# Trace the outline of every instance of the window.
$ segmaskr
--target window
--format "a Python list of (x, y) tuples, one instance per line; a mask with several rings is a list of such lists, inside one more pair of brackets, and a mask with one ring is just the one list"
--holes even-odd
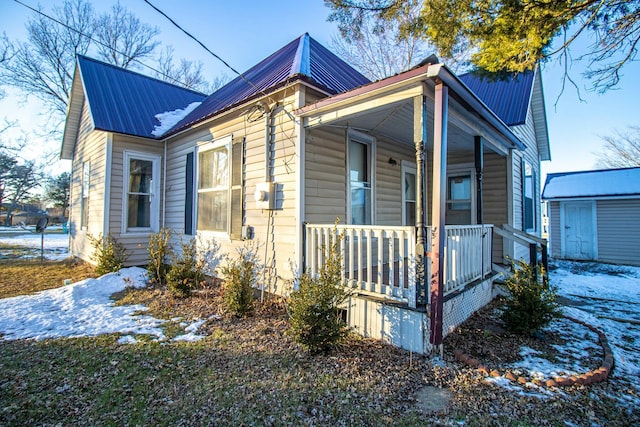
[(229, 215), (230, 173), (229, 160), (231, 137), (199, 147), (197, 161), (197, 230), (204, 231), (228, 232)]
[(523, 202), (523, 231), (535, 231), (536, 228), (535, 186), (535, 172), (531, 164), (525, 160), (523, 160), (522, 196)]
[(475, 172), (471, 166), (461, 165), (456, 165), (458, 168), (451, 168), (447, 176), (446, 213), (446, 225), (468, 225), (475, 224), (476, 220), (475, 209), (475, 202), (474, 198), (475, 194)]
[(403, 225), (408, 226), (414, 226), (416, 223), (416, 168), (415, 164), (408, 163), (403, 161), (402, 166), (402, 188), (403, 216)]
[(89, 201), (90, 179), (90, 161), (84, 161), (82, 170), (81, 187), (81, 203), (80, 224), (81, 228), (85, 228), (88, 226), (89, 210)]
[(348, 215), (352, 224), (373, 224), (373, 206), (372, 183), (374, 175), (373, 169), (374, 149), (374, 139), (370, 136), (353, 131), (349, 131), (348, 136), (348, 174), (349, 192)]
[(124, 158), (125, 172), (125, 219), (124, 228), (126, 232), (157, 230), (159, 213), (158, 180), (160, 157), (141, 153), (125, 152)]

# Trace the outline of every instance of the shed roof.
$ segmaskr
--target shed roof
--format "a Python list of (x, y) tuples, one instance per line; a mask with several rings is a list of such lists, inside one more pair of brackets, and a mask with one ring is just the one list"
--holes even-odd
[(584, 171), (548, 174), (544, 186), (542, 198), (548, 200), (575, 198), (592, 198), (640, 196), (640, 167), (630, 168)]
[(297, 78), (304, 80), (331, 94), (341, 93), (370, 82), (367, 78), (311, 37), (306, 33), (266, 58), (206, 98), (199, 107), (194, 110), (174, 126), (166, 135), (175, 133), (189, 126), (206, 119), (233, 106), (262, 94)]
[(528, 71), (515, 75), (510, 75), (503, 79), (495, 79), (484, 77), (471, 73), (461, 75), (460, 78), (485, 104), (501, 118), (503, 122), (510, 126), (524, 124), (526, 121), (534, 80), (534, 71)]
[(155, 138), (152, 132), (159, 123), (155, 116), (158, 114), (184, 108), (194, 102), (200, 102), (205, 98), (204, 94), (175, 85), (83, 56), (78, 56), (78, 67), (82, 80), (95, 128), (101, 130), (149, 138)]

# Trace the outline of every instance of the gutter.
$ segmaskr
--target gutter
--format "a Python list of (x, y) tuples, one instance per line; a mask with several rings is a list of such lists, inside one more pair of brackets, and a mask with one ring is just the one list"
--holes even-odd
[(490, 124), (504, 135), (514, 148), (521, 150), (525, 150), (526, 146), (516, 137), (508, 126), (485, 104), (447, 67), (443, 64), (435, 64), (429, 66), (427, 70), (427, 77), (435, 81), (440, 80), (465, 102), (474, 110), (480, 112), (482, 115)]

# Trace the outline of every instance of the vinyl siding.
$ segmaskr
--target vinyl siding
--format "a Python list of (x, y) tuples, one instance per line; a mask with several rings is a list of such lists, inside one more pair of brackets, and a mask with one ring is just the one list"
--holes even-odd
[[(70, 254), (90, 262), (93, 249), (87, 238), (87, 233), (96, 237), (101, 234), (105, 234), (103, 229), (104, 213), (105, 160), (106, 150), (107, 133), (93, 130), (93, 126), (87, 104), (83, 102), (81, 119), (79, 123), (78, 136), (74, 147), (71, 177), (69, 218), (70, 240)], [(83, 165), (86, 161), (90, 161), (90, 183), (88, 208), (89, 212), (89, 222), (86, 228), (81, 226), (82, 181)]]
[(605, 262), (640, 266), (640, 227), (638, 223), (640, 219), (640, 199), (628, 199), (624, 200), (596, 200), (597, 225), (598, 259)]
[[(162, 183), (162, 158), (164, 146), (163, 142), (115, 134), (113, 137), (112, 150), (110, 195), (109, 218), (109, 233), (125, 246), (129, 254), (126, 265), (146, 265), (148, 261), (148, 254), (147, 250), (150, 233), (146, 232), (127, 233), (123, 225), (124, 221), (123, 217), (124, 213), (123, 198), (125, 189), (124, 175), (125, 171), (123, 163), (125, 151), (129, 151), (160, 156), (160, 170), (158, 175), (160, 180), (160, 194), (163, 194)], [(159, 201), (160, 212), (157, 218), (162, 219), (162, 197)]]
[(560, 202), (556, 201), (551, 201), (553, 202), (549, 202), (549, 237), (550, 253), (552, 257), (561, 257), (561, 243), (560, 220)]
[[(289, 88), (285, 99), (282, 92), (269, 96), (270, 103), (279, 99), (286, 112), (281, 110), (274, 115), (272, 123), (274, 135), (272, 143), (272, 160), (270, 169), (273, 181), (277, 183), (277, 209), (272, 211), (264, 210), (258, 208), (253, 197), (257, 184), (265, 182), (265, 122), (263, 118), (250, 122), (244, 113), (250, 106), (225, 115), (169, 140), (167, 147), (167, 177), (165, 226), (176, 232), (176, 244), (184, 231), (185, 182), (186, 153), (194, 152), (197, 144), (231, 135), (235, 138), (245, 137), (244, 182), (243, 194), (244, 212), (244, 224), (254, 228), (254, 241), (260, 245), (259, 255), (273, 277), (291, 278), (292, 274), (288, 267), (295, 260), (294, 245), (296, 240), (295, 199), (295, 173), (296, 167), (294, 123), (289, 114), (293, 111), (294, 94)], [(231, 240), (227, 234), (197, 232), (203, 238), (215, 238), (221, 246), (221, 251), (236, 257), (236, 249), (243, 246), (242, 240)], [(280, 281), (275, 286), (281, 290), (284, 282)], [(266, 252), (267, 260), (262, 259)]]
[[(305, 167), (306, 176), (305, 183), (305, 221), (311, 223), (333, 223), (338, 216), (344, 224), (347, 211), (346, 152), (347, 133), (343, 128), (321, 127), (307, 132), (306, 138)], [(401, 165), (402, 161), (416, 163), (413, 144), (403, 144), (380, 137), (375, 140), (376, 163), (373, 187), (374, 197), (375, 225), (402, 225), (402, 198)], [(395, 166), (389, 163), (390, 157), (396, 161)]]

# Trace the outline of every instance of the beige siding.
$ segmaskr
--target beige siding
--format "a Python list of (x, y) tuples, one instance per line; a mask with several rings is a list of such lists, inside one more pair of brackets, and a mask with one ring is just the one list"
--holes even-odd
[[(306, 138), (305, 221), (312, 223), (333, 223), (337, 217), (345, 222), (347, 197), (346, 151), (346, 130), (341, 128), (322, 127), (308, 132)], [(376, 165), (373, 185), (375, 201), (375, 224), (384, 225), (402, 225), (402, 200), (401, 165), (403, 160), (415, 164), (415, 153), (413, 144), (403, 144), (380, 137), (375, 140)], [(397, 162), (393, 165), (389, 163), (390, 157)]]
[(640, 199), (630, 199), (626, 200), (596, 200), (597, 226), (598, 260), (605, 262), (633, 265), (640, 265), (640, 226), (638, 222), (640, 218)]
[[(70, 254), (89, 261), (93, 250), (86, 236), (90, 234), (96, 237), (101, 234), (105, 234), (103, 229), (104, 219), (105, 161), (107, 133), (94, 130), (86, 102), (84, 102), (82, 110), (82, 114), (79, 126), (78, 135), (73, 154), (72, 173), (70, 193), (70, 217), (69, 221), (70, 233)], [(83, 171), (83, 165), (85, 161), (90, 161), (90, 185), (88, 210), (89, 208), (89, 222), (86, 227), (81, 227), (82, 177)]]
[[(297, 165), (295, 153), (295, 139), (294, 124), (290, 114), (293, 110), (293, 92), (288, 88), (288, 96), (283, 99), (282, 93), (270, 96), (270, 101), (281, 100), (285, 111), (280, 110), (275, 115), (273, 121), (272, 161), (270, 169), (273, 181), (278, 184), (277, 197), (277, 209), (272, 211), (258, 209), (253, 195), (257, 185), (267, 180), (265, 168), (265, 118), (250, 122), (244, 112), (248, 107), (203, 124), (196, 129), (169, 140), (167, 148), (167, 181), (165, 226), (176, 232), (179, 237), (184, 231), (185, 201), (185, 190), (186, 182), (185, 169), (187, 153), (194, 152), (197, 144), (231, 135), (235, 138), (245, 137), (244, 186), (243, 196), (245, 211), (244, 224), (254, 227), (254, 240), (260, 244), (259, 255), (261, 259), (266, 255), (266, 263), (272, 276), (287, 278), (292, 277), (288, 267), (295, 260), (294, 247), (296, 239), (295, 196), (295, 172)], [(243, 246), (243, 241), (231, 240), (227, 234), (198, 233), (204, 238), (214, 237), (220, 244), (223, 252), (236, 257), (236, 249)], [(281, 281), (276, 284), (280, 291), (285, 282)]]
[(561, 244), (560, 221), (560, 202), (556, 201), (551, 201), (553, 202), (549, 202), (549, 237), (550, 253), (552, 257), (561, 257)]
[[(511, 167), (512, 171), (513, 195), (513, 213), (509, 224), (518, 229), (522, 230), (523, 226), (522, 172), (522, 158), (532, 165), (536, 178), (534, 182), (534, 204), (536, 207), (536, 224), (535, 231), (528, 232), (540, 237), (542, 228), (541, 221), (541, 183), (540, 176), (541, 170), (534, 123), (533, 111), (530, 106), (527, 116), (526, 123), (522, 125), (511, 127), (512, 130), (526, 146), (525, 151), (514, 151), (511, 157), (512, 162)], [(528, 248), (519, 244), (507, 243), (505, 247), (506, 254), (516, 259), (524, 258), (528, 260)]]
[[(124, 226), (124, 213), (123, 198), (125, 190), (124, 175), (125, 171), (123, 163), (125, 151), (155, 155), (160, 155), (160, 167), (159, 176), (161, 183), (163, 174), (162, 167), (162, 158), (164, 147), (163, 142), (114, 134), (112, 144), (110, 197), (108, 232), (126, 247), (129, 255), (126, 265), (146, 265), (148, 261), (147, 247), (150, 233), (146, 232), (127, 233)], [(162, 219), (162, 199), (159, 200), (160, 214), (158, 218)], [(160, 184), (160, 194), (164, 193)]]

